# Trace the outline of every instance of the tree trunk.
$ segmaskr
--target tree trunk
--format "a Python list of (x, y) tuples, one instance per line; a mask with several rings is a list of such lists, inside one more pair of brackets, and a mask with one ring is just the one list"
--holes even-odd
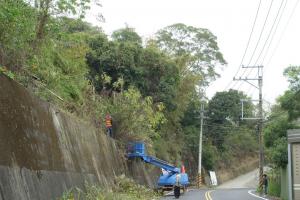
[[(40, 1), (39, 10), (39, 14), (37, 24), (36, 33), (36, 37), (33, 43), (33, 47), (34, 51), (36, 51), (44, 38), (45, 38), (45, 27), (48, 22), (50, 14), (49, 13), (50, 6), (51, 0), (42, 0)], [(36, 5), (37, 7), (37, 4)]]

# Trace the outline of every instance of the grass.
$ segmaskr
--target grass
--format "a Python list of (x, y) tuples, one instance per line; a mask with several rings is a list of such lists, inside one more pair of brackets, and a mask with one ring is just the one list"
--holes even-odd
[(125, 176), (121, 176), (116, 178), (114, 186), (110, 189), (105, 188), (95, 185), (88, 184), (86, 183), (84, 191), (78, 188), (73, 188), (68, 191), (67, 190), (59, 200), (155, 200), (159, 199), (159, 195), (151, 189), (149, 189), (144, 186), (137, 184), (131, 179), (125, 177)]
[(280, 171), (277, 169), (272, 169), (268, 174), (269, 179), (268, 194), (275, 197), (280, 197), (281, 191), (280, 175)]
[(270, 178), (269, 181), (269, 186), (268, 191), (269, 195), (273, 196), (280, 197), (280, 193), (281, 187), (279, 182), (275, 179)]

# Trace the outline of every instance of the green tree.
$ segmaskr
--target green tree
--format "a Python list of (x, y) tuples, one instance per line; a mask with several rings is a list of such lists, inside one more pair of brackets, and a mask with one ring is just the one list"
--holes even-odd
[[(154, 103), (163, 102), (168, 110), (174, 110), (176, 106), (174, 100), (176, 97), (176, 90), (179, 80), (179, 72), (176, 63), (167, 55), (155, 46), (151, 45), (144, 47), (141, 46), (141, 38), (131, 29), (127, 28), (118, 30), (112, 34), (113, 41), (109, 41), (107, 37), (103, 34), (93, 38), (90, 42), (91, 51), (87, 55), (87, 61), (91, 69), (91, 78), (95, 86), (98, 91), (112, 91), (114, 89), (112, 84), (121, 78), (124, 80), (124, 90), (128, 89), (130, 85), (137, 87), (144, 96), (152, 96)], [(106, 76), (111, 78), (110, 82), (105, 81)]]
[(142, 43), (142, 38), (137, 34), (133, 28), (125, 27), (127, 28), (124, 28), (114, 31), (112, 35), (112, 39), (115, 41), (122, 42), (130, 42), (135, 43), (141, 45)]
[[(41, 41), (45, 38), (47, 31), (49, 22), (51, 19), (51, 17), (63, 15), (68, 15), (79, 16), (80, 18), (84, 17), (86, 12), (90, 7), (91, 0), (26, 0), (32, 5), (33, 5), (37, 13), (37, 19), (35, 35), (35, 39), (33, 44), (35, 48), (37, 48)], [(97, 1), (96, 3), (98, 5), (99, 5)]]
[(112, 103), (107, 105), (107, 110), (112, 114), (114, 122), (116, 125), (116, 135), (118, 139), (131, 140), (142, 140), (150, 144), (152, 143), (152, 139), (158, 137), (157, 127), (161, 125), (166, 120), (163, 113), (164, 106), (161, 104), (153, 105), (152, 97), (143, 98), (139, 91), (131, 87), (128, 90), (123, 92), (116, 95)]
[(176, 90), (178, 86), (179, 80), (179, 72), (175, 62), (173, 61), (166, 55), (154, 46), (147, 46), (142, 53), (140, 66), (141, 70), (141, 78), (137, 85), (138, 87), (144, 95), (153, 97), (154, 102), (163, 102), (165, 105), (168, 111), (176, 109), (176, 105), (174, 101), (176, 94)]
[(285, 167), (287, 163), (288, 156), (287, 151), (287, 140), (286, 136), (287, 132), (288, 129), (292, 129), (298, 127), (289, 119), (289, 115), (287, 111), (281, 107), (283, 106), (279, 104), (274, 106), (273, 106), (272, 110), (264, 129), (264, 140), (266, 148), (267, 156), (268, 160), (276, 167)]
[(248, 97), (242, 92), (235, 90), (230, 89), (229, 91), (219, 92), (218, 92), (213, 96), (208, 105), (208, 112), (210, 120), (214, 121), (215, 122), (225, 123), (227, 121), (232, 122), (236, 124), (239, 122), (241, 114), (241, 100), (244, 99), (248, 99), (249, 101), (244, 103), (244, 115), (247, 116), (252, 116), (254, 110), (254, 106), (253, 105), (250, 101), (250, 98)]
[(277, 139), (281, 138), (286, 137), (287, 130), (293, 128), (294, 126), (290, 122), (288, 118), (288, 113), (284, 110), (282, 109), (280, 105), (274, 105), (272, 109), (269, 117), (264, 129), (264, 138), (265, 146), (268, 148), (273, 146)]
[[(245, 122), (240, 122), (241, 108), (241, 99), (250, 99), (246, 95), (239, 91), (230, 89), (232, 90), (221, 92), (217, 92), (212, 98), (209, 102), (207, 108), (208, 112), (207, 114), (208, 118), (206, 127), (205, 127), (208, 134), (208, 137), (212, 138), (212, 143), (218, 147), (218, 149), (225, 150), (223, 149), (227, 148), (225, 143), (224, 145), (225, 139), (229, 136), (227, 135), (233, 134), (235, 129), (245, 132), (251, 132), (249, 129), (251, 125)], [(254, 112), (254, 108), (253, 103), (249, 102), (244, 104), (244, 116), (252, 116), (253, 110)], [(243, 125), (249, 128), (245, 131), (244, 128), (241, 128)]]
[(79, 32), (83, 32), (89, 35), (90, 36), (92, 36), (96, 34), (102, 33), (104, 31), (99, 27), (92, 26), (90, 23), (84, 21), (80, 18), (78, 18), (76, 19), (63, 16), (63, 17), (56, 18), (56, 21), (53, 22), (57, 24), (54, 24), (55, 29), (52, 32), (56, 32), (55, 31), (59, 32), (54, 35), (59, 38), (63, 34), (67, 34)]
[(284, 72), (284, 74), (288, 79), (290, 83), (290, 90), (287, 90), (283, 96), (281, 96), (279, 100), (283, 109), (287, 110), (289, 115), (289, 119), (293, 120), (298, 118), (299, 116), (300, 118), (300, 67), (298, 66), (289, 66)]
[(267, 154), (273, 165), (274, 164), (276, 168), (277, 167), (285, 168), (287, 166), (288, 162), (288, 153), (287, 149), (288, 149), (286, 137), (283, 137), (276, 139), (273, 144), (268, 150), (267, 148)]
[[(197, 166), (198, 160), (199, 140), (200, 122), (199, 118), (200, 114), (200, 102), (198, 96), (195, 96), (189, 103), (188, 107), (184, 114), (184, 116), (181, 121), (181, 124), (184, 135), (184, 144), (185, 148), (183, 150), (184, 159), (189, 163), (191, 163), (190, 166)], [(218, 160), (218, 152), (216, 147), (212, 144), (211, 140), (207, 136), (206, 132), (204, 132), (203, 141), (203, 151), (202, 160), (204, 168), (208, 170), (212, 170), (216, 168), (216, 163)], [(197, 169), (195, 168), (193, 173), (197, 174), (196, 173)]]
[[(163, 50), (175, 63), (179, 74), (174, 92), (171, 93), (172, 106), (165, 115), (168, 120), (161, 129), (163, 140), (168, 140), (169, 144), (164, 143), (166, 148), (168, 145), (168, 151), (174, 156), (174, 162), (181, 162), (181, 155), (193, 155), (193, 148), (198, 127), (197, 124), (184, 124), (186, 120), (190, 120), (194, 123), (198, 120), (187, 114), (191, 111), (187, 111), (190, 107), (193, 101), (198, 98), (198, 96), (195, 91), (195, 86), (201, 82), (201, 85), (206, 85), (217, 76), (215, 69), (216, 65), (222, 65), (226, 63), (218, 49), (216, 41), (216, 37), (207, 30), (184, 25), (185, 24), (174, 24), (163, 29), (157, 32), (155, 39), (148, 41), (148, 46), (156, 47), (156, 46)], [(178, 148), (170, 148), (171, 143), (176, 143)], [(192, 156), (190, 160), (195, 160), (196, 156)], [(191, 148), (187, 148), (187, 146), (192, 146)]]
[(299, 92), (291, 91), (293, 90), (289, 90), (285, 92), (284, 95), (279, 98), (279, 100), (281, 103), (282, 108), (288, 111), (289, 117), (289, 119), (293, 120), (298, 118), (300, 115), (300, 94)]
[(265, 145), (267, 149), (267, 156), (271, 163), (275, 165), (275, 167), (285, 167), (287, 163), (287, 140), (286, 135), (288, 129), (293, 129), (298, 127), (296, 122), (294, 121), (300, 117), (300, 92), (299, 94), (300, 86), (300, 70), (299, 66), (291, 66), (284, 70), (284, 74), (288, 79), (290, 83), (289, 90), (285, 91), (284, 95), (278, 98), (278, 104), (274, 106), (271, 111), (271, 114), (264, 130), (264, 135)]
[[(140, 63), (142, 52), (142, 48), (138, 43), (127, 42), (109, 41), (106, 35), (100, 34), (90, 40), (89, 45), (91, 49), (87, 55), (87, 62), (91, 69), (90, 76), (96, 88), (99, 92), (103, 90), (112, 91), (113, 89), (112, 83), (116, 82), (121, 77), (124, 81), (124, 87), (125, 91), (130, 85), (137, 85), (136, 83), (141, 82), (141, 76), (142, 70), (140, 67)], [(111, 78), (110, 82), (105, 83), (104, 78), (104, 73)]]
[(290, 84), (290, 88), (295, 91), (296, 91), (300, 90), (300, 66), (291, 66), (287, 68), (286, 68), (284, 72), (284, 75), (287, 77)]
[(218, 74), (216, 72), (215, 67), (218, 65), (222, 65), (227, 64), (223, 57), (220, 51), (216, 41), (217, 38), (207, 29), (198, 28), (179, 23), (168, 26), (157, 32), (156, 37), (156, 41), (159, 47), (170, 54), (179, 59), (185, 62), (185, 67), (181, 70), (182, 75), (186, 75), (187, 73), (191, 71), (201, 76), (202, 80), (202, 84), (208, 84), (209, 80), (212, 80), (216, 78)]

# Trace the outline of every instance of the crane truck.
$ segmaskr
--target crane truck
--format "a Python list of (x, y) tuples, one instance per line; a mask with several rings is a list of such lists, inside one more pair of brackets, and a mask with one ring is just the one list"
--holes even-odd
[(188, 176), (185, 172), (186, 171), (182, 171), (177, 167), (172, 165), (167, 162), (154, 157), (146, 154), (145, 144), (142, 142), (135, 142), (129, 144), (127, 150), (127, 158), (130, 159), (138, 158), (142, 160), (143, 162), (151, 164), (156, 166), (165, 170), (165, 173), (162, 173), (159, 178), (157, 182), (157, 189), (163, 192), (163, 191), (172, 190), (176, 182), (176, 175), (180, 173), (180, 186), (184, 193), (185, 192), (188, 185), (189, 185), (189, 181)]

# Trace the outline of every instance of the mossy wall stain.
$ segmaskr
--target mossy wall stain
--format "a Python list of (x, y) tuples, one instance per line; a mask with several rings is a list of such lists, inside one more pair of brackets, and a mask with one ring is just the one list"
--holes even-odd
[[(107, 137), (102, 131), (96, 129), (89, 124), (63, 112), (46, 102), (42, 101), (30, 93), (20, 85), (7, 77), (0, 75), (0, 200), (20, 199), (32, 200), (36, 199), (41, 200), (55, 199), (60, 196), (63, 192), (72, 187), (82, 187), (86, 181), (109, 187), (114, 182), (114, 177), (123, 174), (135, 174), (126, 166), (126, 162), (112, 139)], [(140, 176), (147, 176), (145, 170), (141, 169)]]

